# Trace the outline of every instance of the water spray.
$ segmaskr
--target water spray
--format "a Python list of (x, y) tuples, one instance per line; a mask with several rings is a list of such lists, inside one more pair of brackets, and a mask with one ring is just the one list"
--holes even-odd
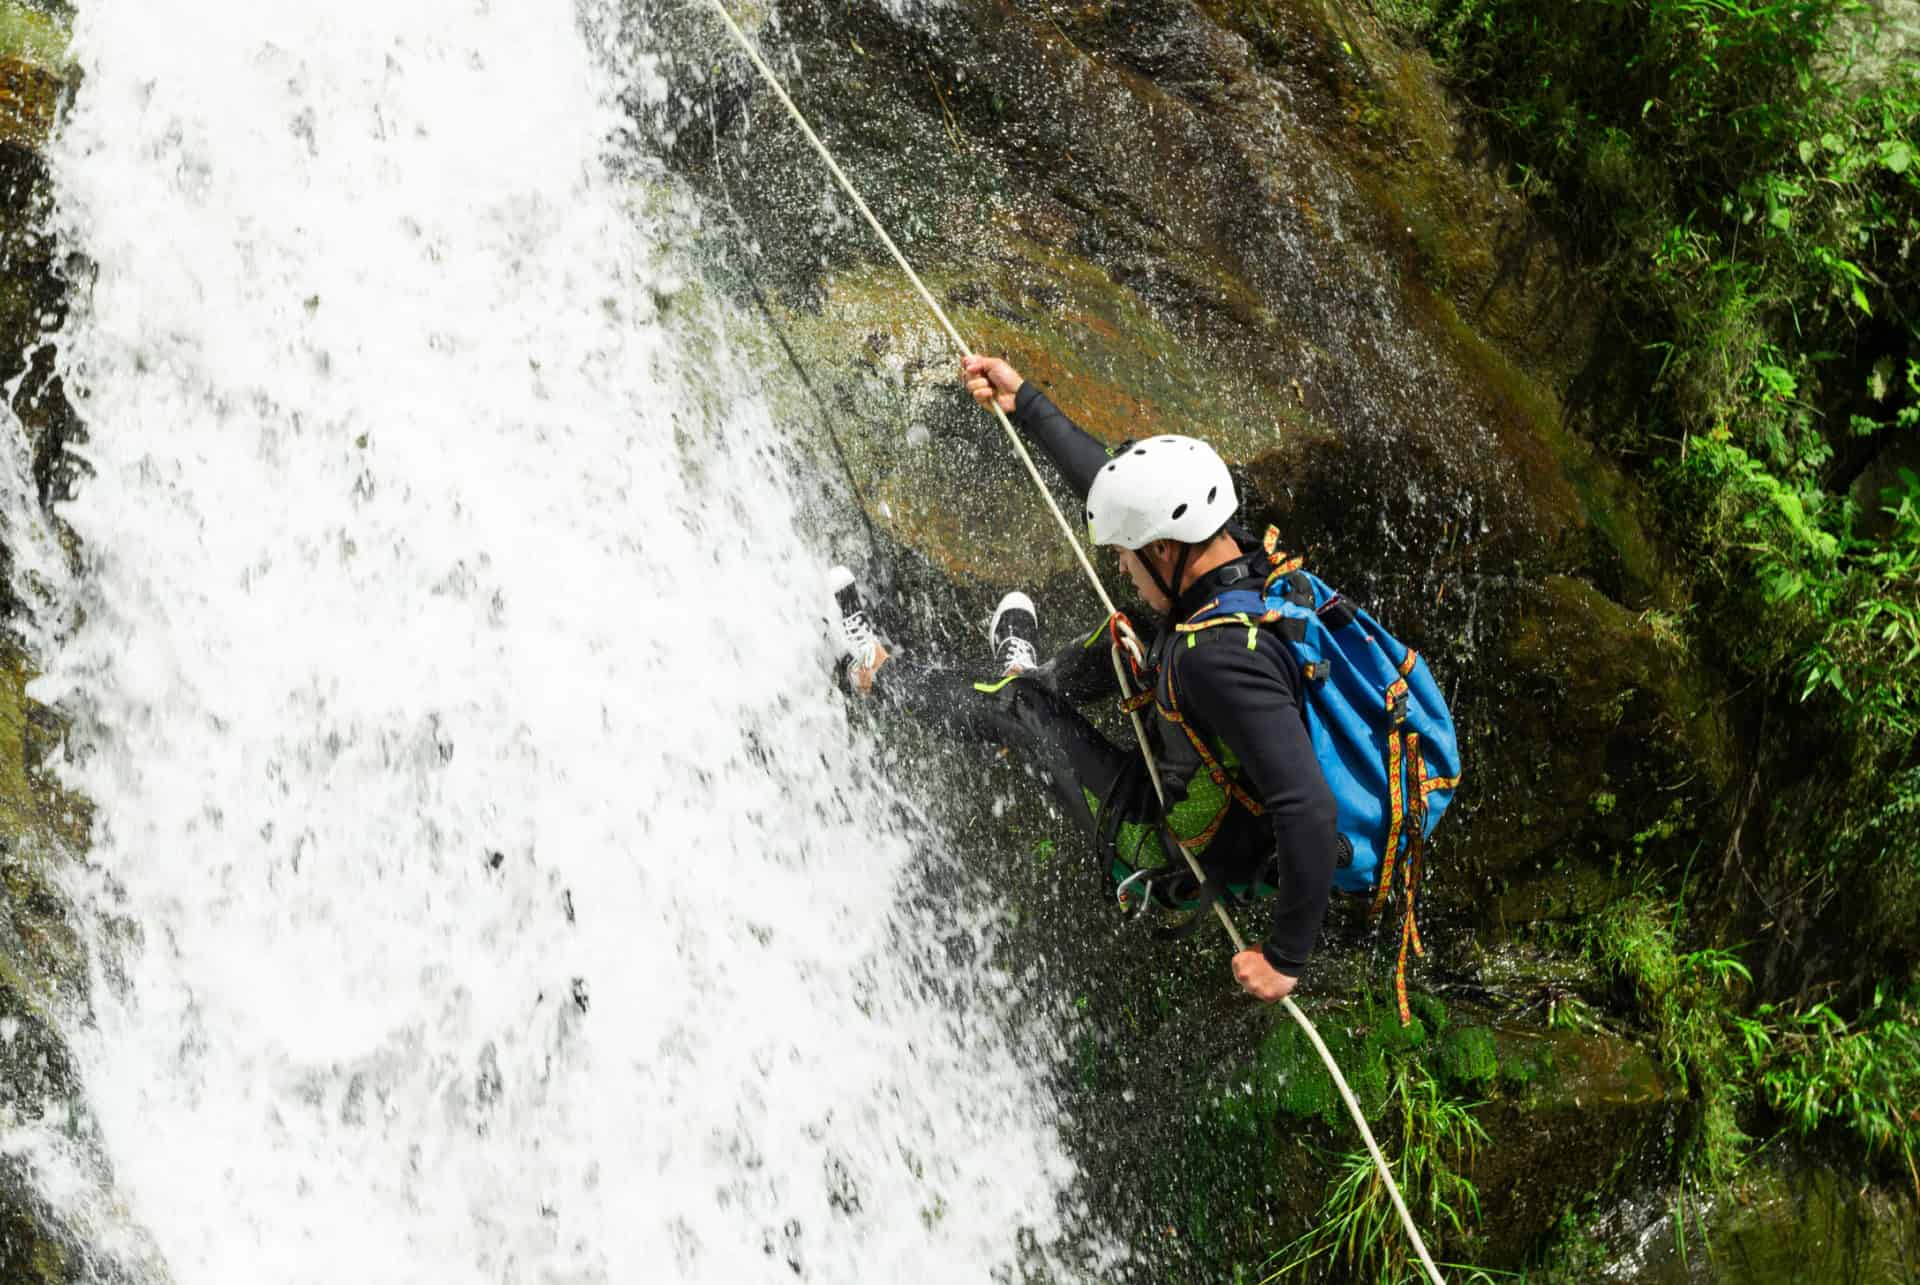
[[(710, 0), (733, 37), (914, 288), (962, 358), (973, 351), (788, 94), (780, 80), (721, 1)], [(1444, 1282), (1406, 1205), (1390, 1167), (1378, 1145), (1350, 1087), (1313, 1023), (1290, 997), (1282, 997), (1281, 1004), (1302, 1029), (1327, 1068), (1362, 1137), (1391, 1198), (1416, 1254), (1434, 1285)], [(987, 403), (1112, 622), (1121, 615), (1007, 415), (994, 396)], [(1129, 718), (1162, 810), (1166, 807), (1164, 787), (1137, 709), (1129, 709)], [(1211, 905), (1237, 953), (1248, 949), (1227, 909), (1216, 899)], [(1118, 631), (1114, 631), (1113, 662), (1123, 692), (1132, 694), (1131, 683), (1121, 655)], [(1196, 857), (1184, 843), (1176, 843), (1196, 879), (1205, 882), (1205, 873)]]

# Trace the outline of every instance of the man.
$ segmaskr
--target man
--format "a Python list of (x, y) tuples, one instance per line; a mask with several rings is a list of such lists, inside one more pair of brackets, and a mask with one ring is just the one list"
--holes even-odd
[[(1161, 621), (1145, 657), (1144, 677), (1155, 685), (1155, 710), (1145, 721), (1168, 796), (1163, 818), (1136, 746), (1114, 746), (1073, 706), (1118, 693), (1105, 622), (1043, 665), (1037, 662), (1037, 614), (1026, 594), (1009, 593), (988, 626), (1001, 678), (978, 685), (887, 651), (862, 611), (851, 573), (837, 567), (830, 584), (840, 607), (849, 682), (968, 735), (1008, 745), (1034, 760), (1048, 778), (1062, 807), (1087, 831), (1124, 885), (1159, 879), (1164, 897), (1184, 880), (1176, 838), (1200, 859), (1211, 883), (1244, 890), (1269, 879), (1275, 890), (1273, 927), (1264, 945), (1235, 954), (1232, 973), (1245, 991), (1273, 1003), (1293, 991), (1325, 915), (1336, 858), (1335, 803), (1315, 758), (1304, 720), (1304, 677), (1287, 643), (1268, 628), (1178, 630), (1227, 587), (1259, 589), (1269, 570), (1268, 556), (1230, 524), (1238, 501), (1223, 462), (1205, 443), (1169, 435), (1129, 444), (1111, 455), (1003, 360), (968, 355), (962, 363), (966, 388), (983, 405), (995, 400), (1027, 438), (1045, 451), (1082, 502), (1093, 541), (1111, 548), (1119, 567)], [(1215, 894), (1184, 877), (1189, 897)]]

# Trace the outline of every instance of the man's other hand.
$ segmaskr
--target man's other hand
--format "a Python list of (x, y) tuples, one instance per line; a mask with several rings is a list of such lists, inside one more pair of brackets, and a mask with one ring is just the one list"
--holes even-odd
[(1274, 969), (1261, 950), (1255, 948), (1241, 951), (1232, 958), (1232, 968), (1235, 979), (1247, 993), (1266, 1003), (1275, 1003), (1290, 994), (1297, 983), (1297, 979)]

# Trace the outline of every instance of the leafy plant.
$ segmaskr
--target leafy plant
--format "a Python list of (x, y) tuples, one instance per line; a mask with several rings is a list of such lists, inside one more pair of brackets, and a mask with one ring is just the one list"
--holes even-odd
[(1791, 1012), (1763, 1005), (1747, 1032), (1746, 1053), (1758, 1071), (1760, 1094), (1800, 1132), (1809, 1135), (1830, 1122), (1846, 1127), (1872, 1151), (1901, 1158), (1920, 1198), (1920, 1169), (1914, 1158), (1920, 1147), (1920, 989), (1891, 1000), (1881, 987), (1866, 1010), (1850, 1023), (1824, 1002)]
[[(1398, 1125), (1398, 1154), (1393, 1161), (1396, 1180), (1414, 1218), (1430, 1239), (1465, 1236), (1480, 1214), (1477, 1188), (1463, 1173), (1487, 1135), (1472, 1113), (1477, 1104), (1454, 1099), (1418, 1059), (1406, 1058), (1393, 1069), (1388, 1105)], [(1419, 1270), (1390, 1197), (1367, 1150), (1357, 1149), (1340, 1155), (1333, 1164), (1336, 1181), (1322, 1205), (1319, 1221), (1307, 1233), (1272, 1256), (1262, 1268), (1274, 1268), (1261, 1285), (1294, 1277), (1322, 1259), (1340, 1263), (1357, 1278), (1385, 1283), (1417, 1280)], [(1469, 1267), (1467, 1279), (1486, 1277)]]
[(1685, 1141), (1682, 1156), (1683, 1174), (1703, 1183), (1716, 1183), (1739, 1168), (1748, 1139), (1736, 1119), (1746, 1093), (1735, 1058), (1733, 994), (1752, 980), (1747, 969), (1732, 951), (1717, 947), (1681, 950), (1675, 929), (1680, 907), (1662, 905), (1650, 896), (1638, 895), (1617, 902), (1598, 919), (1592, 941), (1603, 962), (1631, 984), (1654, 1029), (1657, 1050), (1678, 1084), (1697, 1104), (1694, 1127)]
[[(1385, 13), (1421, 39), (1506, 136), (1523, 190), (1558, 213), (1613, 289), (1626, 327), (1654, 361), (1645, 375), (1648, 413), (1611, 442), (1663, 483), (1674, 533), (1694, 544), (1737, 608), (1715, 616), (1734, 658), (1865, 739), (1912, 736), (1920, 723), (1920, 636), (1914, 614), (1920, 536), (1906, 520), (1864, 531), (1846, 500), (1840, 450), (1864, 431), (1920, 419), (1910, 298), (1920, 295), (1920, 274), (1908, 249), (1920, 234), (1920, 61), (1879, 50), (1857, 0), (1595, 0), (1546, 8), (1516, 0), (1394, 0)], [(1870, 371), (1885, 401), (1902, 366), (1910, 373), (1902, 404), (1879, 414), (1859, 415), (1855, 392)], [(1871, 59), (1875, 75), (1854, 76), (1858, 59)]]
[[(1880, 37), (1860, 0), (1592, 0), (1545, 6), (1525, 0), (1375, 0), (1383, 16), (1422, 42), (1495, 134), (1514, 188), (1558, 227), (1610, 300), (1613, 395), (1588, 422), (1593, 439), (1643, 481), (1691, 572), (1684, 649), (1730, 671), (1734, 716), (1763, 737), (1727, 851), (1748, 876), (1715, 887), (1716, 921), (1797, 925), (1861, 968), (1910, 973), (1920, 939), (1920, 472), (1910, 453), (1920, 410), (1920, 57)], [(1738, 1169), (1749, 1143), (1742, 1130), (1776, 1111), (1797, 1131), (1842, 1130), (1920, 1179), (1913, 1129), (1915, 998), (1901, 983), (1851, 1017), (1831, 1007), (1746, 1010), (1749, 977), (1735, 953), (1708, 943), (1677, 906), (1643, 894), (1618, 902), (1594, 925), (1593, 950), (1631, 992), (1670, 1071), (1695, 1104), (1678, 1156), (1685, 1183), (1713, 1183)], [(1624, 863), (1657, 851), (1665, 817), (1637, 833)]]

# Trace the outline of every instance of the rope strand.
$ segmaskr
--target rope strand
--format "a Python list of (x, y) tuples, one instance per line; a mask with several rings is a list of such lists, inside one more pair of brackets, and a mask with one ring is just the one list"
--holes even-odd
[[(1374, 1136), (1349, 1085), (1313, 1023), (1288, 995), (1280, 1002), (1304, 1032), (1330, 1073), (1331, 1078), (1347, 1107), (1383, 1180), (1415, 1252), (1434, 1285), (1443, 1285), (1442, 1278), (1413, 1219), (1387, 1161)], [(1221, 901), (1216, 898), (1211, 904), (1237, 953), (1248, 948)], [(1206, 878), (1203, 868), (1188, 846), (1176, 838), (1175, 842), (1197, 882), (1204, 885)], [(1131, 694), (1130, 681), (1116, 640), (1112, 654), (1115, 671), (1123, 694)], [(1129, 710), (1129, 717), (1144, 754), (1146, 750), (1145, 735), (1138, 710)], [(1164, 814), (1165, 798), (1155, 764), (1147, 754), (1148, 767)]]
[[(792, 100), (778, 78), (720, 0), (712, 3), (745, 53), (920, 296), (962, 357), (972, 352), (939, 304)], [(1110, 617), (1118, 611), (1079, 542), (1077, 534), (1054, 499), (1032, 459), (996, 398), (988, 404)]]
[[(922, 299), (962, 357), (973, 352), (882, 225), (721, 0), (711, 2), (736, 41)], [(1290, 997), (1282, 997), (1283, 1007), (1304, 1031), (1329, 1071), (1363, 1138), (1420, 1261), (1434, 1285), (1445, 1285), (1411, 1216), (1392, 1173), (1343, 1074), (1310, 1020)], [(1035, 463), (995, 396), (987, 402), (1112, 622), (1120, 614), (1074, 530), (1045, 484)], [(1138, 710), (1130, 709), (1129, 718), (1163, 814), (1166, 807), (1165, 789)], [(1237, 953), (1247, 947), (1227, 909), (1216, 899), (1212, 907)], [(1132, 694), (1116, 637), (1112, 655), (1122, 692)], [(1185, 843), (1175, 841), (1196, 879), (1205, 882), (1203, 867)]]

